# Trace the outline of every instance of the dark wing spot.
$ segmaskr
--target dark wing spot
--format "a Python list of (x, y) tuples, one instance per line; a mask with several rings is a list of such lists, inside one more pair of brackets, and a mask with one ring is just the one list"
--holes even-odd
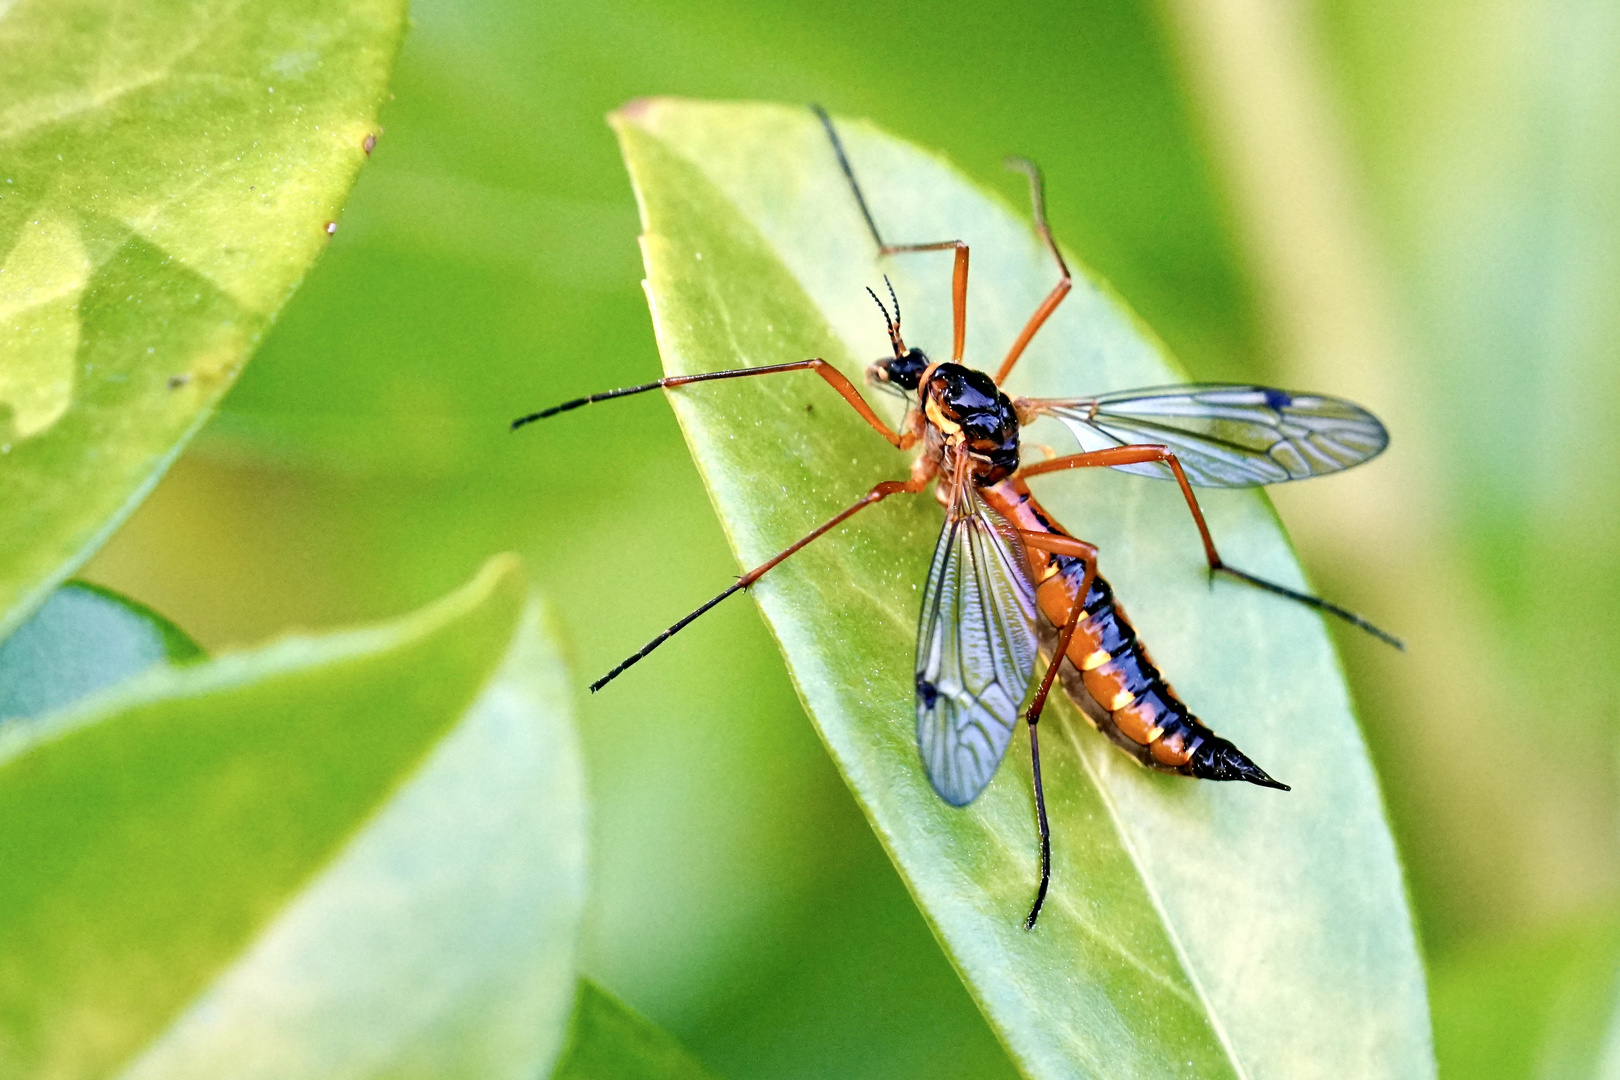
[(1274, 410), (1280, 411), (1292, 403), (1291, 395), (1283, 391), (1267, 387), (1263, 391), (1268, 406)]
[(916, 689), (919, 700), (925, 708), (933, 708), (938, 696), (937, 688), (919, 672), (916, 677)]

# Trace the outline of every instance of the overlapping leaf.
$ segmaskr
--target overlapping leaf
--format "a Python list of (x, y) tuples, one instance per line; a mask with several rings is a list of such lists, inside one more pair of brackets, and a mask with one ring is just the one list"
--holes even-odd
[(653, 1025), (590, 980), (581, 977), (570, 1024), (569, 1042), (552, 1075), (555, 1080), (712, 1080), (712, 1076), (671, 1036)]
[(0, 1073), (9, 1076), (348, 1078), (412, 1075), (534, 1077), (560, 1052), (574, 995), (576, 930), (583, 907), (583, 784), (560, 661), (512, 559), (496, 560), (468, 587), (401, 621), (323, 637), (290, 637), (258, 651), (150, 671), (131, 684), (44, 719), (12, 720), (0, 735)]
[[(1027, 757), (1015, 752), (986, 793), (964, 811), (944, 806), (924, 779), (914, 748), (911, 661), (919, 586), (941, 515), (929, 500), (893, 501), (862, 515), (765, 578), (755, 590), (824, 739), (959, 971), (1022, 1068), (1031, 1076), (1413, 1077), (1433, 1074), (1424, 985), (1397, 864), (1373, 777), (1331, 647), (1316, 616), (1237, 586), (1208, 586), (1193, 530), (1172, 486), (1120, 475), (1042, 480), (1040, 496), (1074, 531), (1102, 545), (1103, 565), (1160, 661), (1197, 712), (1295, 789), (1290, 795), (1144, 774), (1065, 709), (1055, 720), (1043, 755), (1056, 844), (1056, 884), (1037, 932), (1018, 928), (1033, 887), (1036, 855)], [(903, 303), (907, 340), (943, 357), (949, 345), (948, 257), (879, 260), (819, 125), (804, 108), (642, 101), (615, 117), (642, 207), (649, 296), (664, 361), (672, 374), (823, 356), (850, 374), (887, 351), (882, 323), (862, 289), (889, 273)], [(672, 397), (741, 563), (761, 562), (881, 480), (903, 476), (907, 465), (811, 376), (694, 387)], [(876, 218), (891, 240), (967, 239), (973, 246), (968, 362), (992, 368), (1056, 275), (1029, 226), (939, 160), (860, 123), (843, 128)], [(1083, 279), (1013, 376), (1015, 393), (1070, 396), (1172, 382), (1178, 375), (1156, 341), (1101, 284)], [(1298, 584), (1301, 575), (1263, 496), (1217, 491), (1205, 504), (1223, 551), (1237, 566)]]
[(25, 624), (0, 644), (0, 721), (19, 716), (41, 716), (133, 676), (159, 663), (192, 660), (201, 655), (199, 648), (185, 633), (149, 608), (110, 590), (82, 582), (71, 582), (58, 588)]

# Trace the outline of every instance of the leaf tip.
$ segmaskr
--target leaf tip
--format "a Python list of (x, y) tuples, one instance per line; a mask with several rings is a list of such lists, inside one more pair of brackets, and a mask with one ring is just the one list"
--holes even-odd
[(475, 576), (471, 588), (478, 590), (495, 591), (503, 588), (514, 587), (521, 590), (525, 587), (526, 575), (522, 560), (516, 553), (505, 552), (491, 556), (484, 562)]
[(410, 618), (424, 618), (431, 623), (436, 623), (490, 604), (506, 609), (515, 621), (528, 596), (527, 575), (521, 559), (515, 554), (507, 552), (495, 555), (486, 560), (467, 583)]
[(644, 96), (632, 99), (607, 115), (609, 123), (617, 129), (627, 126), (647, 127), (645, 121), (656, 108), (670, 99), (663, 96)]

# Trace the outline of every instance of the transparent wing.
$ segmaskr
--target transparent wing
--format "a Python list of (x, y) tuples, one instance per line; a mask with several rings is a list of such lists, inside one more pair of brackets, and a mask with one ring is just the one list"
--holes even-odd
[[(1086, 399), (1031, 399), (1021, 403), (1025, 409), (1054, 416), (1069, 428), (1085, 451), (1142, 443), (1164, 444), (1177, 455), (1191, 484), (1213, 487), (1236, 487), (1279, 483), (1343, 470), (1371, 459), (1386, 447), (1389, 437), (1378, 419), (1358, 406), (1338, 398), (1245, 385), (1197, 384), (1113, 393)], [(1156, 462), (1119, 466), (1120, 470), (1165, 479), (1174, 479), (1167, 465)]]
[(966, 484), (938, 539), (924, 594), (919, 626), (916, 671), (918, 745), (927, 775), (942, 799), (957, 807), (971, 802), (989, 782), (1005, 753), (1034, 673), (1037, 649), (1034, 588), (1016, 532), (982, 502)]

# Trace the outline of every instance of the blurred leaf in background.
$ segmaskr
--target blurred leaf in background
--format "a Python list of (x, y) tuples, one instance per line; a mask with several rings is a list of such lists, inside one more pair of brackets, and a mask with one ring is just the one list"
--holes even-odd
[(403, 29), (403, 0), (372, 0), (340, 7), (303, 0), (239, 7), (178, 2), (117, 6), (86, 0), (26, 0), (0, 11), (0, 431), (0, 633), (3, 638), (99, 545), (150, 488), (189, 436), (206, 420), (326, 240), (360, 165)]
[[(1466, 1076), (1612, 1076), (1617, 1056), (1542, 1054), (1537, 1016), (1556, 1016), (1557, 1043), (1592, 1043), (1620, 1028), (1611, 990), (1571, 1011), (1558, 979), (1526, 975), (1501, 994), (1467, 992), (1490, 956), (1530, 973), (1537, 940), (1581, 941), (1591, 957), (1612, 955), (1590, 910), (1614, 910), (1620, 878), (1615, 735), (1619, 622), (1614, 454), (1620, 383), (1620, 11), (1599, 2), (1369, 5), (1327, 3), (1314, 10), (1256, 0), (1216, 6), (1189, 0), (1168, 9), (1225, 175), (1284, 369), (1315, 380), (1331, 370), (1385, 415), (1397, 437), (1384, 471), (1362, 470), (1334, 493), (1350, 527), (1328, 527), (1314, 490), (1279, 502), (1303, 528), (1325, 578), (1400, 622), (1413, 648), (1399, 660), (1346, 641), (1434, 965), (1437, 1040), (1444, 1068)], [(1497, 1050), (1524, 1032), (1513, 1052), (1489, 1052), (1455, 1034), (1486, 1031)]]
[(712, 1075), (664, 1031), (659, 1030), (588, 979), (580, 980), (570, 1025), (568, 1043), (553, 1073), (554, 1080), (714, 1080)]
[(1620, 1066), (1620, 929), (1611, 913), (1605, 917), (1579, 919), (1554, 931), (1519, 935), (1453, 950), (1432, 980), (1437, 1050), (1453, 1077), (1519, 1077), (1558, 1080), (1616, 1076)]
[(33, 615), (0, 644), (0, 720), (44, 715), (131, 677), (161, 662), (178, 663), (197, 658), (201, 651), (185, 633), (151, 609), (107, 589), (79, 582), (70, 582), (56, 589)]
[(534, 1077), (560, 1053), (575, 988), (575, 949), (584, 900), (584, 790), (562, 664), (514, 559), (494, 559), (471, 584), (418, 613), (383, 625), (318, 637), (288, 637), (262, 649), (177, 668), (165, 666), (66, 710), (0, 728), (0, 862), (0, 1070), (9, 1076), (258, 1077), (398, 1076), (402, 1069), (493, 1077)]
[[(1460, 717), (1442, 704), (1430, 721), (1446, 747), (1464, 747), (1451, 767), (1462, 775), (1397, 799), (1431, 826), (1414, 832), (1418, 879), (1434, 900), (1437, 942), (1492, 930), (1516, 929), (1615, 900), (1620, 886), (1620, 810), (1616, 782), (1620, 677), (1620, 440), (1620, 11), (1603, 0), (1466, 4), (1431, 0), (1397, 9), (1333, 3), (1324, 7), (1333, 71), (1344, 91), (1345, 112), (1408, 341), (1406, 380), (1429, 428), (1438, 505), (1435, 544), (1461, 581), (1457, 611), (1475, 659), (1462, 669), (1482, 685), (1463, 689), (1439, 672), (1434, 689), (1471, 707)], [(1420, 744), (1391, 728), (1390, 749), (1408, 755)], [(1445, 886), (1424, 881), (1430, 873), (1446, 875)]]

